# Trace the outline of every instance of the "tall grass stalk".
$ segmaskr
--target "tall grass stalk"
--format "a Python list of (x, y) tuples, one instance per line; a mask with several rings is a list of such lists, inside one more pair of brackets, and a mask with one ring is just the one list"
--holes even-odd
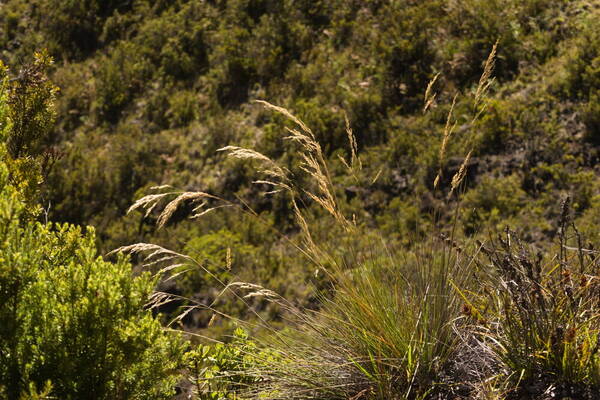
[[(282, 192), (288, 196), (301, 232), (300, 241), (292, 240), (280, 232), (275, 232), (303, 253), (328, 279), (327, 292), (320, 293), (321, 305), (317, 311), (295, 308), (273, 292), (249, 283), (222, 284), (225, 292), (232, 293), (241, 300), (258, 295), (285, 308), (290, 324), (284, 331), (269, 330), (271, 334), (261, 347), (266, 350), (255, 356), (255, 365), (245, 367), (247, 375), (254, 377), (253, 384), (236, 392), (242, 398), (285, 399), (418, 399), (453, 390), (448, 372), (456, 360), (463, 336), (457, 333), (464, 319), (464, 293), (471, 290), (474, 257), (462, 251), (451, 238), (440, 240), (436, 231), (423, 243), (415, 242), (413, 248), (391, 250), (383, 243), (372, 244), (367, 249), (345, 248), (343, 258), (334, 249), (340, 238), (332, 238), (330, 245), (314, 241), (304, 201), (308, 199), (330, 215), (346, 238), (370, 233), (344, 215), (339, 204), (327, 159), (311, 129), (288, 110), (260, 100), (261, 105), (286, 117), (295, 127), (287, 129), (286, 140), (297, 145), (299, 168), (309, 179), (307, 186), (300, 186), (289, 170), (267, 156), (251, 149), (229, 146), (219, 149), (233, 157), (258, 163), (265, 178), (255, 182), (272, 186), (272, 192)], [(148, 213), (158, 211), (159, 225), (163, 227), (181, 204), (195, 202), (194, 218), (223, 207), (234, 208), (259, 219), (246, 203), (237, 204), (204, 192), (171, 192), (148, 195), (137, 201), (130, 210), (142, 208)], [(173, 259), (183, 259), (185, 265), (203, 266), (188, 257), (139, 244), (120, 249), (127, 251), (145, 251), (148, 264), (169, 262)], [(486, 64), (476, 94), (475, 102), (476, 112), (481, 108), (490, 85), (495, 46)], [(346, 119), (351, 157), (349, 161), (341, 160), (352, 176), (362, 168), (354, 135)], [(456, 98), (449, 112), (440, 152), (440, 175), (443, 167), (445, 150), (455, 125), (452, 115)], [(450, 196), (464, 180), (471, 150), (451, 182)], [(432, 82), (425, 97), (426, 109), (433, 103)], [(172, 262), (161, 272), (173, 272), (182, 266)], [(197, 308), (212, 309), (212, 305), (198, 304)], [(165, 301), (163, 295), (156, 300)]]

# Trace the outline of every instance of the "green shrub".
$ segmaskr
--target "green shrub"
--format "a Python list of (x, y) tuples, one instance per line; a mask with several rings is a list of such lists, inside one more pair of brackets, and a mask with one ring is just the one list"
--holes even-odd
[(198, 114), (197, 105), (198, 102), (197, 97), (192, 91), (180, 91), (173, 95), (169, 100), (169, 108), (166, 115), (170, 122), (170, 127), (177, 127), (186, 126), (196, 118)]
[[(108, 262), (97, 255), (94, 230), (88, 227), (86, 234), (76, 226), (35, 222), (39, 207), (32, 207), (36, 200), (28, 197), (32, 191), (22, 189), (24, 177), (18, 172), (39, 168), (37, 144), (45, 139), (51, 122), (54, 89), (34, 63), (33, 74), (7, 88), (6, 77), (0, 96), (0, 115), (2, 122), (0, 149), (0, 398), (44, 398), (47, 394), (64, 399), (166, 399), (172, 394), (183, 351), (183, 344), (179, 337), (165, 332), (150, 310), (144, 310), (145, 304), (156, 283), (156, 279), (146, 273), (133, 278), (132, 266), (122, 257), (114, 263)], [(36, 186), (40, 183), (37, 179), (31, 184)]]
[(567, 94), (573, 97), (587, 99), (596, 94), (600, 88), (600, 53), (598, 49), (600, 42), (600, 28), (594, 22), (597, 17), (597, 13), (593, 13), (580, 22), (581, 26), (579, 35), (573, 41), (571, 51), (567, 53), (568, 61), (566, 68), (567, 73), (566, 86), (566, 90)]
[[(600, 86), (596, 92), (591, 94), (588, 102), (583, 106), (582, 113), (582, 118), (586, 128), (586, 138), (594, 145), (600, 144)], [(597, 61), (600, 63), (600, 56)]]
[(46, 70), (52, 63), (52, 59), (43, 53), (37, 53), (33, 63), (22, 68), (18, 77), (9, 81), (6, 76), (5, 66), (1, 65), (2, 71), (2, 76), (7, 94), (8, 111), (6, 116), (10, 122), (8, 137), (4, 138), (9, 155), (14, 159), (29, 156), (35, 157), (41, 154), (44, 143), (47, 139), (55, 120), (54, 102), (58, 89), (51, 83), (46, 75)]
[(51, 50), (59, 55), (67, 54), (72, 57), (79, 58), (96, 49), (100, 43), (100, 37), (103, 31), (104, 22), (117, 11), (123, 12), (130, 10), (132, 1), (124, 0), (88, 0), (84, 1), (70, 0), (65, 1), (59, 0), (45, 0), (36, 2), (35, 6), (40, 7), (33, 12), (39, 21), (45, 21), (41, 25), (51, 46)]
[(507, 177), (493, 178), (488, 176), (484, 177), (477, 187), (465, 193), (463, 201), (465, 213), (463, 224), (466, 233), (471, 234), (479, 231), (481, 227), (487, 226), (494, 228), (502, 228), (499, 224), (505, 224), (507, 219), (517, 215), (521, 209), (525, 207), (526, 196), (525, 192), (521, 189), (521, 184), (520, 177), (516, 174)]
[(210, 24), (210, 8), (189, 3), (180, 7), (174, 7), (157, 18), (146, 21), (140, 26), (140, 31), (135, 40), (144, 56), (150, 59), (161, 75), (177, 79), (187, 79), (205, 71), (207, 64), (207, 53), (208, 47), (205, 30)]
[(182, 349), (180, 341), (163, 330), (150, 311), (144, 311), (144, 305), (155, 284), (155, 280), (146, 274), (133, 278), (130, 264), (123, 259), (113, 264), (98, 257), (96, 253), (93, 230), (82, 236), (81, 229), (66, 225), (46, 225), (30, 221), (22, 224), (24, 206), (17, 191), (7, 181), (7, 169), (2, 166), (0, 180), (0, 296), (0, 385), (6, 396), (16, 398), (29, 387), (30, 382), (39, 387), (49, 379), (53, 385), (53, 394), (66, 399), (77, 399), (93, 394), (99, 399), (167, 398), (172, 391)]
[(508, 1), (467, 0), (459, 2), (450, 2), (447, 7), (446, 24), (452, 35), (442, 50), (449, 53), (445, 56), (452, 59), (453, 69), (452, 73), (456, 79), (463, 83), (475, 80), (479, 74), (480, 62), (485, 59), (489, 47), (498, 40), (500, 51), (498, 56), (496, 76), (501, 79), (510, 78), (519, 72), (520, 67), (526, 63), (542, 63), (556, 52), (555, 41), (560, 38), (564, 38), (564, 21), (563, 10), (568, 2), (562, 0), (544, 1), (546, 0)]
[(99, 111), (100, 116), (109, 122), (114, 123), (121, 117), (121, 113), (130, 102), (135, 94), (144, 86), (145, 82), (144, 80), (148, 78), (151, 70), (147, 60), (140, 55), (140, 49), (131, 42), (119, 42), (114, 49), (109, 55), (104, 57), (96, 74), (95, 80), (96, 84), (97, 107)]
[(249, 339), (248, 334), (242, 328), (238, 328), (234, 331), (231, 343), (220, 343), (209, 345), (200, 345), (195, 349), (187, 352), (185, 358), (188, 368), (188, 377), (193, 385), (195, 394), (199, 400), (212, 400), (239, 399), (236, 394), (245, 389), (250, 385), (258, 381), (260, 377), (251, 375), (247, 372), (252, 369), (261, 358), (260, 351), (257, 345)]
[(5, 152), (3, 159), (4, 165), (8, 170), (11, 183), (21, 192), (29, 213), (35, 214), (43, 174), (47, 174), (50, 166), (54, 160), (54, 155), (49, 149), (50, 135), (56, 115), (54, 108), (54, 103), (58, 90), (46, 76), (46, 72), (52, 63), (52, 59), (45, 53), (36, 53), (34, 63), (23, 66), (18, 77), (11, 79), (8, 73), (8, 69), (0, 61), (0, 103), (0, 141)]

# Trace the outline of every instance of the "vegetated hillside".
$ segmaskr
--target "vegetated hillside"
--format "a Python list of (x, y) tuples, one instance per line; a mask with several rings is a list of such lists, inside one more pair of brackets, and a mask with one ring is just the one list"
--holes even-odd
[[(387, 1), (317, 0), (108, 1), (8, 0), (0, 7), (2, 58), (13, 67), (28, 62), (34, 51), (45, 47), (56, 58), (53, 80), (60, 87), (57, 126), (49, 143), (61, 157), (52, 168), (41, 200), (51, 221), (95, 225), (103, 251), (141, 240), (158, 242), (206, 261), (225, 283), (238, 274), (295, 298), (306, 296), (305, 280), (313, 274), (301, 256), (288, 249), (270, 229), (294, 236), (293, 210), (284, 198), (260, 195), (269, 185), (257, 186), (249, 162), (227, 159), (218, 149), (228, 145), (250, 146), (287, 166), (297, 179), (304, 179), (293, 144), (283, 139), (288, 121), (252, 101), (259, 98), (292, 111), (314, 131), (333, 167), (331, 172), (337, 196), (345, 214), (403, 246), (412, 238), (427, 235), (434, 218), (445, 220), (452, 218), (443, 206), (448, 190), (433, 191), (435, 175), (442, 169), (440, 187), (447, 189), (468, 148), (472, 147), (458, 228), (463, 235), (484, 235), (507, 224), (534, 241), (555, 237), (560, 198), (569, 193), (580, 230), (591, 239), (599, 239), (600, 202), (597, 165), (600, 140), (600, 30), (598, 5), (592, 1), (542, 0)], [(127, 208), (153, 186), (166, 184), (185, 190), (202, 190), (237, 202), (245, 201), (262, 216), (262, 223), (226, 211), (205, 215), (199, 223), (176, 222), (167, 230), (156, 230), (156, 216), (137, 213), (125, 216)], [(486, 58), (497, 40), (498, 50), (488, 107), (473, 124), (473, 98)], [(177, 292), (199, 298), (212, 297), (208, 273), (189, 272), (178, 284)], [(350, 160), (345, 114), (356, 137), (361, 166), (349, 177), (338, 155)], [(317, 208), (308, 213), (319, 241), (336, 243), (336, 228), (328, 225)], [(456, 94), (451, 125), (457, 124), (441, 162), (440, 151), (446, 118)], [(436, 75), (431, 91), (438, 94), (427, 113), (423, 113), (425, 89)], [(175, 215), (185, 216), (192, 206), (183, 204)], [(218, 267), (230, 262), (232, 268), (224, 272)]]

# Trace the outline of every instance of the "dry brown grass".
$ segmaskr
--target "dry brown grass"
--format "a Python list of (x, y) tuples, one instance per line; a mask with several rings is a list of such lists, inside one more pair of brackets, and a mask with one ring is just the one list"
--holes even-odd
[[(288, 197), (301, 233), (299, 243), (278, 232), (329, 277), (333, 296), (322, 298), (322, 309), (316, 313), (296, 308), (275, 292), (254, 283), (242, 282), (225, 283), (215, 279), (223, 288), (217, 299), (229, 292), (243, 302), (258, 298), (280, 305), (292, 320), (287, 333), (275, 332), (261, 317), (257, 320), (273, 334), (270, 350), (277, 356), (257, 365), (257, 370), (247, 372), (261, 377), (262, 382), (247, 393), (265, 398), (377, 398), (423, 398), (435, 384), (441, 370), (455, 355), (460, 339), (455, 333), (457, 321), (461, 319), (462, 298), (452, 285), (462, 286), (469, 277), (464, 271), (470, 267), (472, 260), (449, 247), (424, 244), (418, 252), (391, 254), (385, 246), (374, 246), (369, 256), (355, 254), (355, 265), (350, 266), (341, 261), (314, 239), (304, 201), (308, 199), (328, 214), (347, 236), (361, 234), (356, 224), (344, 215), (338, 201), (327, 158), (311, 129), (287, 109), (262, 101), (257, 101), (263, 106), (286, 117), (294, 126), (285, 128), (285, 140), (295, 145), (299, 162), (298, 169), (309, 178), (307, 185), (301, 186), (299, 178), (267, 155), (245, 147), (229, 146), (218, 149), (234, 158), (258, 164), (258, 172), (265, 176), (254, 183), (270, 185), (270, 194), (280, 192)], [(151, 194), (137, 201), (129, 210), (144, 209), (147, 213), (158, 213), (158, 226), (163, 227), (183, 204), (197, 203), (192, 218), (223, 207), (233, 207), (246, 214), (259, 218), (244, 202), (234, 203), (207, 192), (179, 192), (171, 190), (165, 193)], [(139, 244), (118, 249), (125, 251), (146, 253), (146, 264), (169, 262), (159, 272), (166, 273), (189, 267), (205, 268), (191, 258), (151, 245)], [(362, 168), (356, 138), (345, 116), (350, 157), (339, 159), (356, 180)], [(455, 95), (447, 117), (439, 154), (440, 167), (435, 186), (439, 183), (449, 142), (457, 124), (453, 114), (457, 100)], [(483, 105), (492, 80), (491, 75), (496, 49), (495, 45), (486, 64), (475, 95), (476, 108)], [(466, 170), (473, 150), (472, 145), (461, 166), (452, 179), (449, 196), (459, 188), (466, 175)], [(218, 316), (246, 323), (216, 310), (213, 303), (207, 305), (199, 304), (188, 307), (184, 314), (195, 308), (211, 311), (211, 321)], [(427, 85), (424, 112), (434, 104), (436, 95), (432, 93), (437, 76)], [(169, 298), (157, 293), (155, 301), (161, 304)]]
[(433, 79), (429, 82), (425, 92), (424, 98), (424, 102), (423, 113), (424, 113), (431, 107), (435, 105), (435, 100), (437, 96), (437, 93), (433, 93), (433, 86), (437, 80), (440, 74), (441, 73), (439, 73), (435, 75)]
[[(486, 99), (494, 80), (492, 76), (495, 64), (498, 42), (496, 42), (486, 60), (473, 100), (473, 116), (470, 122), (471, 128), (486, 109)], [(453, 121), (453, 114), (456, 103), (457, 95), (455, 95), (452, 101), (446, 120), (439, 152), (439, 169), (433, 183), (434, 189), (437, 189), (443, 172), (448, 144), (457, 124), (456, 120)], [(463, 160), (458, 170), (452, 178), (448, 198), (459, 188), (466, 175), (466, 171), (474, 149), (474, 134), (468, 138), (466, 147), (468, 151)], [(426, 91), (424, 112), (428, 109), (435, 98), (435, 94), (431, 94), (431, 89), (438, 76), (437, 74), (429, 84)]]

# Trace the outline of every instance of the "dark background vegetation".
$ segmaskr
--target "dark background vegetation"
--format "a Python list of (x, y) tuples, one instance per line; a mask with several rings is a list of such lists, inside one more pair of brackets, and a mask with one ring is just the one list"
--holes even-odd
[[(285, 246), (270, 227), (293, 237), (297, 232), (289, 203), (276, 196), (263, 196), (250, 163), (228, 159), (216, 149), (232, 144), (254, 148), (298, 173), (298, 159), (283, 139), (287, 121), (251, 101), (260, 98), (290, 110), (312, 128), (333, 166), (333, 180), (342, 209), (367, 229), (377, 231), (395, 245), (404, 246), (429, 234), (432, 223), (453, 219), (443, 191), (433, 191), (443, 130), (453, 96), (458, 95), (454, 113), (458, 125), (449, 146), (440, 186), (446, 190), (463, 159), (465, 146), (472, 142), (475, 149), (470, 162), (457, 226), (459, 237), (485, 237), (509, 224), (526, 240), (541, 244), (556, 237), (559, 199), (569, 194), (575, 219), (582, 233), (592, 242), (600, 239), (599, 157), (600, 135), (600, 13), (595, 1), (541, 0), (401, 0), (208, 0), (204, 1), (166, 0), (9, 0), (0, 5), (0, 57), (18, 77), (20, 67), (30, 62), (35, 51), (45, 48), (56, 61), (49, 75), (58, 88), (56, 126), (42, 145), (58, 155), (39, 197), (49, 220), (96, 227), (98, 247), (103, 254), (117, 247), (139, 241), (158, 243), (204, 260), (225, 283), (233, 277), (260, 283), (299, 303), (310, 305), (316, 301), (308, 287), (315, 274), (302, 256)], [(176, 216), (167, 229), (156, 230), (156, 218), (136, 212), (126, 216), (126, 209), (154, 186), (166, 184), (185, 190), (202, 190), (238, 202), (242, 199), (260, 214), (263, 222), (229, 213), (208, 214), (196, 223)], [(499, 43), (491, 97), (483, 116), (472, 126), (469, 96), (477, 86), (486, 59), (495, 41)], [(203, 271), (185, 274), (167, 289), (198, 300), (215, 297), (214, 285)], [(353, 177), (347, 177), (337, 156), (349, 157), (350, 151), (345, 128), (345, 113), (356, 136), (363, 168)], [(306, 207), (318, 240), (335, 248), (337, 229), (322, 219), (322, 211)], [(423, 113), (424, 88), (437, 73), (436, 100), (430, 112)], [(210, 316), (198, 313), (184, 320), (192, 330), (205, 328)], [(232, 253), (232, 270), (222, 271), (229, 248)], [(263, 303), (259, 308), (275, 319), (275, 312)], [(235, 312), (244, 313), (242, 306), (229, 305)]]
[[(335, 178), (346, 212), (396, 242), (408, 243), (407, 237), (426, 233), (439, 198), (432, 190), (445, 117), (454, 94), (468, 94), (475, 88), (492, 45), (499, 40), (492, 99), (482, 119), (469, 128), (469, 104), (460, 97), (456, 106), (457, 128), (447, 155), (449, 159), (442, 184), (447, 184), (462, 160), (465, 141), (474, 135), (476, 143), (465, 190), (460, 230), (466, 235), (482, 234), (508, 223), (533, 241), (554, 237), (556, 230), (550, 222), (558, 212), (557, 199), (569, 192), (573, 198), (573, 208), (590, 240), (598, 238), (597, 219), (600, 213), (597, 176), (600, 80), (600, 30), (595, 2), (557, 0), (497, 1), (367, 1), (259, 0), (159, 1), (137, 0), (109, 1), (9, 0), (0, 9), (2, 59), (16, 70), (30, 60), (34, 51), (44, 48), (57, 60), (50, 77), (60, 87), (57, 124), (47, 144), (63, 155), (50, 172), (41, 201), (51, 220), (96, 226), (101, 251), (137, 241), (154, 241), (179, 250), (194, 251), (218, 264), (222, 261), (227, 247), (235, 248), (233, 273), (246, 275), (284, 293), (302, 286), (287, 287), (291, 280), (304, 281), (303, 261), (285, 251), (271, 234), (255, 222), (224, 214), (205, 217), (200, 224), (178, 223), (166, 232), (156, 232), (154, 221), (139, 214), (125, 216), (125, 210), (151, 186), (161, 184), (243, 198), (283, 233), (294, 233), (289, 205), (275, 197), (264, 197), (249, 183), (255, 178), (244, 163), (228, 161), (217, 149), (230, 144), (250, 146), (293, 168), (296, 162), (283, 139), (283, 120), (250, 101), (260, 98), (289, 109), (311, 126), (331, 160), (349, 153), (344, 121), (345, 111), (356, 136), (363, 165), (361, 187), (341, 175)], [(431, 113), (422, 114), (424, 88), (436, 74), (437, 107)], [(187, 295), (200, 295), (204, 278), (190, 275)], [(332, 237), (325, 224), (318, 230), (324, 239)]]
[[(287, 326), (280, 306), (257, 298), (243, 302), (218, 296), (223, 284), (238, 281), (255, 282), (284, 296), (290, 305), (323, 310), (323, 319), (304, 318), (318, 327), (299, 344), (312, 343), (302, 356), (323, 361), (314, 371), (302, 358), (283, 360), (277, 369), (265, 369), (260, 360), (246, 357), (250, 353), (278, 359), (237, 330), (230, 346), (199, 347), (186, 354), (187, 372), (206, 382), (206, 365), (227, 373), (234, 386), (217, 381), (197, 390), (202, 399), (261, 381), (265, 393), (293, 393), (313, 376), (324, 379), (323, 389), (354, 364), (352, 388), (329, 398), (389, 398), (402, 384), (424, 396), (440, 381), (449, 382), (434, 350), (425, 367), (381, 364), (382, 374), (367, 371), (369, 363), (339, 362), (354, 351), (377, 364), (371, 348), (398, 341), (390, 354), (398, 361), (412, 344), (401, 328), (409, 325), (422, 330), (424, 348), (450, 338), (442, 353), (455, 363), (457, 337), (454, 328), (459, 313), (504, 346), (495, 359), (504, 370), (485, 364), (516, 386), (542, 381), (532, 391), (539, 394), (555, 383), (575, 398), (584, 392), (567, 388), (573, 382), (598, 389), (597, 262), (592, 243), (600, 243), (600, 6), (593, 0), (8, 0), (0, 3), (0, 59), (12, 69), (4, 80), (0, 111), (3, 146), (0, 150), (0, 224), (7, 239), (0, 243), (0, 300), (15, 307), (3, 309), (0, 354), (12, 363), (0, 371), (0, 395), (63, 393), (69, 399), (98, 385), (98, 398), (169, 398), (181, 367), (181, 356), (191, 346), (167, 334), (143, 303), (158, 281), (140, 270), (141, 257), (132, 257), (134, 267), (115, 255), (110, 263), (95, 256), (135, 242), (155, 243), (193, 257), (203, 265), (157, 287), (188, 299), (160, 308), (162, 323), (173, 319), (185, 304), (211, 303), (234, 318), (217, 318), (210, 312), (192, 311), (175, 326), (203, 336), (220, 338), (233, 332), (235, 318), (268, 320), (276, 329)], [(288, 119), (253, 101), (262, 99), (290, 110), (312, 129), (330, 165), (331, 187), (340, 210), (361, 234), (349, 235), (304, 193), (296, 198), (314, 239), (330, 257), (312, 262), (289, 243), (303, 238), (288, 196), (264, 194), (271, 186), (257, 184), (256, 163), (230, 158), (217, 150), (230, 144), (255, 149), (288, 168), (297, 187), (314, 187), (284, 129), (297, 127)], [(163, 229), (157, 227), (158, 212), (126, 211), (153, 187), (167, 184), (179, 190), (207, 192), (256, 211), (254, 216), (221, 209), (190, 222), (193, 204), (182, 202)], [(487, 243), (508, 225), (507, 237), (517, 237), (545, 253), (537, 259), (517, 241), (499, 241), (499, 248), (480, 246), (475, 254), (488, 256), (488, 270), (456, 290), (449, 290), (448, 275), (464, 273), (435, 247), (421, 259), (419, 245), (442, 231), (452, 231), (453, 251), (479, 239)], [(440, 294), (427, 311), (439, 312), (438, 331), (420, 326), (422, 313), (386, 313), (400, 297), (413, 312), (427, 297), (433, 280)], [(475, 119), (473, 101), (487, 57), (497, 42), (493, 83), (480, 118)], [(388, 247), (407, 252), (402, 262), (376, 254), (361, 265), (362, 250), (369, 249), (375, 237), (384, 237)], [(459, 196), (448, 197), (452, 178), (473, 148)], [(349, 171), (343, 161), (353, 158), (345, 118), (356, 136), (360, 166)], [(442, 158), (440, 150), (453, 99), (452, 123), (457, 123)], [(329, 259), (353, 265), (356, 277), (327, 265)], [(435, 100), (424, 113), (425, 90), (434, 77)], [(563, 251), (577, 237), (578, 267)], [(354, 326), (366, 326), (374, 337), (359, 337)], [(236, 375), (239, 371), (263, 367), (261, 375)], [(338, 272), (335, 289), (322, 271)], [(567, 220), (580, 229), (566, 240)], [(54, 309), (80, 310), (68, 319)], [(88, 231), (47, 222), (95, 227)], [(548, 250), (557, 241), (561, 245), (558, 258)], [(299, 383), (293, 379), (299, 365), (305, 367)], [(418, 282), (412, 286), (398, 277), (403, 273)], [(348, 332), (337, 320), (353, 321)], [(355, 340), (348, 350), (337, 341)], [(561, 269), (541, 270), (558, 262)], [(55, 63), (37, 53), (44, 49)], [(162, 354), (172, 362), (156, 363)], [(107, 361), (99, 368), (97, 353)], [(488, 283), (474, 290), (477, 279)], [(483, 319), (494, 320), (496, 332)], [(453, 298), (451, 307), (439, 298)], [(82, 370), (81, 382), (71, 378)], [(515, 383), (514, 371), (525, 379)]]

